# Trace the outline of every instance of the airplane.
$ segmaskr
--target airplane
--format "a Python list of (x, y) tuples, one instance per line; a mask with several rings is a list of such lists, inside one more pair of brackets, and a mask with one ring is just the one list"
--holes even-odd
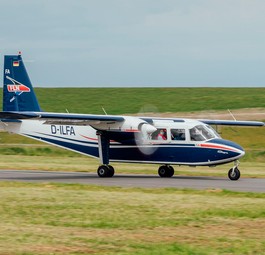
[(17, 55), (4, 55), (3, 109), (0, 113), (0, 128), (6, 131), (24, 136), (99, 159), (100, 165), (97, 170), (98, 177), (112, 177), (115, 171), (109, 162), (145, 163), (159, 164), (158, 173), (159, 177), (171, 177), (175, 174), (172, 165), (201, 166), (214, 166), (234, 162), (234, 166), (228, 171), (228, 178), (234, 181), (240, 179), (239, 160), (245, 153), (244, 149), (234, 142), (223, 139), (210, 125), (248, 126), (259, 127), (264, 126), (264, 122), (253, 121), (219, 120), (171, 118), (124, 116), (66, 113), (44, 112), (40, 107), (22, 58), (21, 53)]

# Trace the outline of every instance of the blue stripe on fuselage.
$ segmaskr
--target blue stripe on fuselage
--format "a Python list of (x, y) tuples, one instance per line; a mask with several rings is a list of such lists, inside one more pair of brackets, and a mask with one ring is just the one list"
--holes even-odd
[[(65, 141), (57, 140), (49, 138), (41, 137), (41, 139), (43, 141), (63, 147), (68, 149), (73, 150), (80, 153), (95, 157), (98, 157), (99, 155), (98, 151), (98, 147), (96, 146), (82, 145)], [(28, 136), (39, 140), (40, 138), (40, 137), (39, 137), (32, 135), (26, 135)]]
[[(163, 163), (163, 162), (175, 164), (208, 165), (214, 164), (215, 165), (220, 164), (226, 162), (233, 161), (235, 158), (240, 157), (240, 153), (233, 151), (227, 151), (210, 148), (203, 148), (196, 146), (193, 144), (159, 144), (157, 145), (141, 146), (140, 149), (136, 146), (116, 145), (111, 145), (109, 153), (110, 157), (110, 160), (117, 161), (140, 162), (158, 162)], [(98, 148), (96, 145), (92, 146), (88, 143), (84, 144), (79, 144), (71, 142), (72, 139), (60, 138), (65, 140), (60, 140), (49, 138), (41, 137), (42, 140), (77, 152), (95, 157), (99, 157)], [(29, 136), (37, 139), (41, 138), (36, 136), (28, 135)], [(78, 143), (81, 141), (77, 141)]]

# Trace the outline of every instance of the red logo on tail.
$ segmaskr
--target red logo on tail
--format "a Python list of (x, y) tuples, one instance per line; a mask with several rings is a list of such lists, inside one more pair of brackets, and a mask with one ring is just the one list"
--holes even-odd
[(30, 92), (30, 88), (22, 84), (10, 84), (12, 85), (7, 85), (8, 92)]
[(6, 79), (10, 80), (13, 84), (7, 84), (7, 88), (8, 92), (18, 93), (22, 94), (20, 93), (26, 92), (30, 92), (30, 88), (26, 86), (12, 78), (8, 76), (6, 76)]

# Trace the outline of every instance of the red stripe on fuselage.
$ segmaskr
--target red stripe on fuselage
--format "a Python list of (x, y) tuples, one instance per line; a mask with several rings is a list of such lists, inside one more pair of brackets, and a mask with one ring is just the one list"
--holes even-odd
[(237, 150), (230, 147), (226, 147), (221, 145), (209, 144), (200, 144), (199, 146), (204, 148), (217, 149), (227, 150), (231, 151), (235, 151)]
[[(95, 141), (99, 141), (98, 140), (97, 138), (93, 138), (86, 136), (80, 134), (81, 136), (89, 140)], [(111, 142), (115, 142), (117, 141), (111, 140), (109, 141)]]
[(126, 132), (139, 132), (139, 130), (137, 129), (126, 129), (122, 131)]
[(93, 138), (82, 135), (81, 136), (89, 140), (98, 141), (98, 139), (97, 138)]

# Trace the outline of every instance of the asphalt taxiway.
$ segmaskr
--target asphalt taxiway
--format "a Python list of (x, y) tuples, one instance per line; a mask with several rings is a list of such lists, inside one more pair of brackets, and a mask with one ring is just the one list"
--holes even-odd
[(142, 175), (116, 174), (111, 178), (99, 178), (96, 173), (66, 172), (45, 171), (23, 170), (0, 170), (0, 181), (9, 181), (32, 182), (48, 182), (67, 183), (90, 184), (106, 186), (132, 187), (151, 188), (182, 188), (203, 190), (210, 189), (224, 189), (233, 191), (250, 192), (265, 192), (265, 179), (251, 178), (241, 178), (237, 181), (232, 181), (227, 178), (198, 176), (194, 177), (188, 176), (179, 176), (177, 175), (170, 178), (161, 178), (155, 175)]

